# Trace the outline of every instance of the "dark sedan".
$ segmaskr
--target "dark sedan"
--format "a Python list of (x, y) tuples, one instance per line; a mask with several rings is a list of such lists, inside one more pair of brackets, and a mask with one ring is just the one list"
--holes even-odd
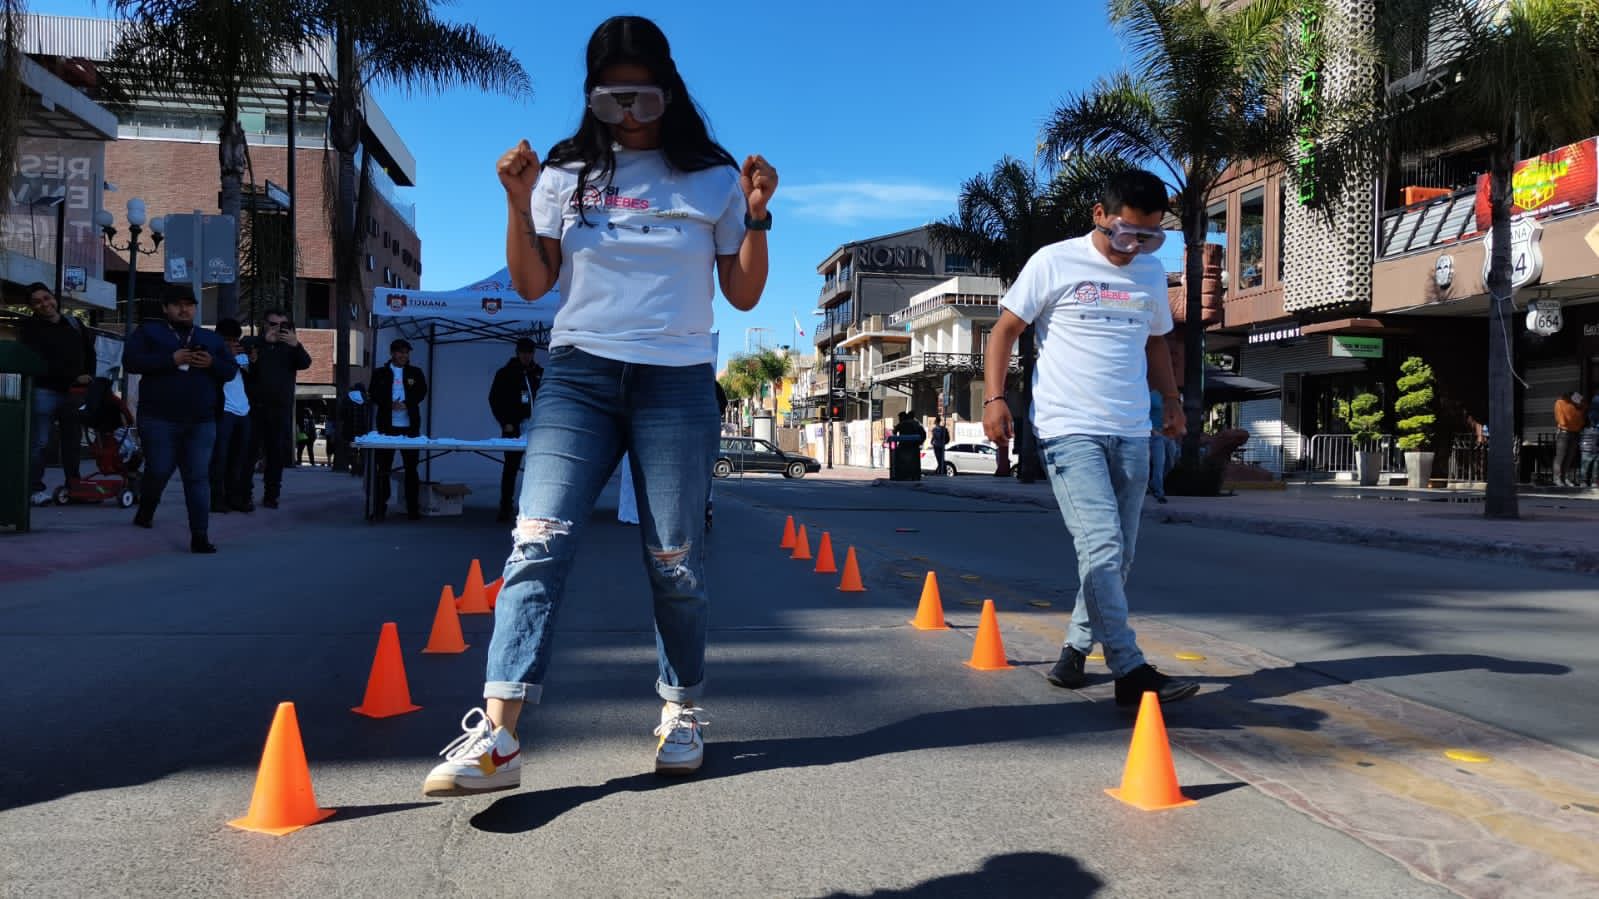
[(816, 473), (822, 469), (818, 460), (802, 454), (785, 452), (766, 440), (741, 437), (722, 437), (718, 456), (713, 467), (713, 477), (726, 478), (736, 472), (747, 473), (780, 473), (789, 478), (801, 478), (807, 473)]

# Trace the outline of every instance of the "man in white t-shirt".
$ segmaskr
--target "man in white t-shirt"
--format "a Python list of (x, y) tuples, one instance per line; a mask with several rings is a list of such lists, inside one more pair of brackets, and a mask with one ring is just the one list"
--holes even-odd
[(1148, 172), (1132, 171), (1109, 178), (1094, 212), (1095, 229), (1087, 235), (1046, 246), (1031, 257), (1001, 302), (1002, 312), (985, 350), (984, 432), (997, 444), (1012, 439), (1014, 428), (1003, 388), (1014, 343), (1029, 323), (1036, 329), (1038, 359), (1034, 374), (1032, 420), (1049, 477), (1078, 556), (1079, 590), (1063, 653), (1048, 678), (1057, 685), (1074, 689), (1085, 684), (1084, 660), (1097, 640), (1116, 679), (1115, 696), (1118, 705), (1136, 705), (1145, 691), (1154, 691), (1164, 703), (1193, 696), (1199, 685), (1165, 676), (1146, 663), (1129, 624), (1126, 590), (1149, 473), (1150, 390), (1165, 398), (1164, 431), (1171, 437), (1183, 436), (1184, 416), (1164, 335), (1173, 329), (1163, 266), (1151, 255), (1165, 239), (1161, 224), (1170, 204), (1164, 183)]

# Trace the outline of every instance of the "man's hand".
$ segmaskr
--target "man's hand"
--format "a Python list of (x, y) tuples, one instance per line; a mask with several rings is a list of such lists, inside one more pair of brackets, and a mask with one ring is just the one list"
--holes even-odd
[(396, 412), (400, 412), (407, 411), (407, 404), (402, 401), (395, 401), (391, 409)]
[(173, 357), (174, 364), (180, 367), (186, 365), (192, 364), (193, 351), (187, 348), (181, 348), (174, 352)]
[(280, 331), (280, 342), (292, 348), (299, 346), (297, 335), (292, 329), (285, 327)]
[(190, 363), (192, 367), (203, 369), (211, 367), (214, 360), (210, 353), (204, 349), (193, 349), (190, 354)]
[(1007, 402), (1002, 399), (984, 405), (983, 416), (984, 431), (988, 439), (997, 445), (1006, 445), (1014, 437), (1014, 426), (1012, 416)]
[(518, 429), (517, 426), (510, 424), (502, 424), (502, 432), (505, 437), (516, 437), (518, 433)]
[(1163, 433), (1167, 436), (1174, 439), (1182, 439), (1186, 434), (1186, 414), (1179, 397), (1175, 403), (1172, 398), (1168, 398), (1163, 407)]
[(77, 377), (76, 382), (81, 385), (86, 385), (92, 383), (93, 377), (87, 374), (82, 374)]

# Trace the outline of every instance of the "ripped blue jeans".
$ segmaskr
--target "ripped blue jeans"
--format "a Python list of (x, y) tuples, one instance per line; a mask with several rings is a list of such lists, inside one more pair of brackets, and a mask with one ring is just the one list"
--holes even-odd
[(636, 491), (644, 560), (652, 589), (659, 668), (656, 691), (665, 701), (688, 702), (703, 690), (708, 611), (703, 544), (706, 501), (720, 435), (712, 366), (673, 367), (630, 364), (594, 356), (569, 346), (553, 349), (534, 403), (512, 552), (506, 564), (487, 661), (485, 698), (539, 702), (555, 623), (580, 535), (599, 495), (624, 452), (628, 452)]

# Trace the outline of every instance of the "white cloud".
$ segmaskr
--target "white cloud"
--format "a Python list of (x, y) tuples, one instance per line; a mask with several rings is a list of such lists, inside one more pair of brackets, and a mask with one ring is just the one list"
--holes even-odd
[(870, 221), (888, 219), (903, 220), (909, 218), (928, 220), (944, 218), (955, 210), (956, 194), (955, 190), (914, 183), (859, 180), (780, 186), (775, 199), (790, 207), (796, 216), (832, 224), (852, 225)]

